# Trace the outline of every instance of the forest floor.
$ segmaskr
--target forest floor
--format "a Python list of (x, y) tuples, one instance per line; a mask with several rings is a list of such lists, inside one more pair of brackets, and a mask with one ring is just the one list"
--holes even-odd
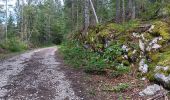
[[(0, 100), (125, 100), (123, 99), (130, 100), (145, 100), (151, 97), (140, 97), (138, 94), (140, 91), (150, 84), (147, 80), (143, 81), (131, 76), (123, 76), (116, 78), (110, 78), (106, 76), (96, 75), (92, 75), (84, 73), (82, 69), (75, 69), (67, 66), (62, 59), (58, 51), (57, 47), (49, 47), (47, 48), (43, 48), (30, 51), (0, 62)], [(111, 87), (115, 86), (120, 83), (128, 83), (129, 85), (128, 89), (126, 89), (120, 92), (107, 91), (107, 87)]]

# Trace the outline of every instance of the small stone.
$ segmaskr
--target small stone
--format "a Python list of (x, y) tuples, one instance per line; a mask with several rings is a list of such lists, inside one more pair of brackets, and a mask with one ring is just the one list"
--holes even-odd
[(160, 70), (162, 70), (167, 71), (169, 68), (169, 66), (163, 67), (165, 66), (156, 66), (154, 71), (156, 72)]
[(137, 51), (138, 50), (135, 50), (131, 53), (135, 54)]
[(127, 52), (129, 51), (129, 48), (125, 45), (124, 46), (123, 44), (122, 49)]
[(147, 86), (147, 88), (140, 92), (139, 95), (142, 96), (150, 96), (155, 94), (162, 89), (161, 88), (159, 85), (155, 84), (153, 85)]
[(140, 35), (137, 33), (133, 33), (133, 37), (140, 38)]
[(142, 52), (143, 51), (144, 53), (145, 49), (145, 44), (141, 41), (143, 40), (139, 40), (139, 46)]
[(164, 69), (162, 70), (167, 71), (169, 68), (169, 66), (167, 66), (162, 68)]
[(147, 79), (145, 78), (144, 76), (141, 80), (143, 81)]
[(128, 56), (126, 55), (123, 56), (125, 57), (123, 58), (128, 59)]
[(155, 44), (151, 47), (154, 49), (158, 49), (162, 47), (162, 46), (158, 44)]
[(139, 71), (141, 71), (143, 73), (147, 73), (148, 71), (148, 66), (149, 65), (145, 64), (145, 59), (142, 59), (139, 64)]
[(148, 31), (151, 32), (152, 32), (152, 31), (155, 27), (155, 25), (151, 25), (151, 26)]

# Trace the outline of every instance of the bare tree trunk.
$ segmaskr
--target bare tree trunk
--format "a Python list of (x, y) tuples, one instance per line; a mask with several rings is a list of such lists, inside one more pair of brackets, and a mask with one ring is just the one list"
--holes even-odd
[(21, 17), (22, 17), (21, 20), (21, 36), (23, 42), (24, 40), (24, 13), (23, 15), (24, 11), (23, 12), (24, 8), (24, 1), (22, 0), (22, 3), (21, 14), (22, 12)]
[(71, 31), (75, 30), (74, 29), (74, 0), (71, 0), (71, 13), (72, 25)]
[(133, 7), (131, 19), (135, 19), (136, 17), (136, 6), (134, 5)]
[(5, 25), (6, 23), (5, 28), (6, 26), (5, 31), (6, 29), (5, 38), (7, 43), (8, 37), (8, 0), (6, 0), (6, 21)]
[(90, 23), (89, 20), (90, 19), (89, 16), (89, 0), (85, 0), (84, 3), (84, 32), (86, 33), (88, 29)]
[(116, 22), (119, 22), (120, 20), (120, 0), (116, 0)]
[(89, 0), (93, 11), (93, 13), (95, 17), (96, 22), (98, 25), (99, 22), (95, 9), (92, 1), (90, 0)]
[(122, 0), (122, 22), (125, 22), (125, 2), (126, 1)]
[(132, 15), (133, 3), (133, 1), (132, 0), (128, 0), (128, 18), (130, 18), (131, 20)]
[(78, 0), (77, 1), (77, 13), (76, 11), (77, 15), (77, 31), (79, 28), (79, 6), (78, 2), (79, 4)]

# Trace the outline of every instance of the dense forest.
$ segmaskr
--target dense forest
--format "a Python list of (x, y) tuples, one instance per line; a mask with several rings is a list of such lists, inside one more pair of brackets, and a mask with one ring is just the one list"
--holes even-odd
[[(104, 91), (117, 92), (121, 92), (130, 87), (130, 84), (127, 84), (128, 79), (130, 80), (135, 79), (153, 82), (161, 84), (165, 89), (170, 89), (170, 23), (170, 0), (62, 0), (17, 0), (12, 12), (8, 12), (8, 2), (4, 0), (5, 5), (1, 5), (0, 8), (2, 17), (0, 17), (0, 54), (21, 51), (43, 46), (54, 45), (60, 45), (60, 52), (67, 64), (76, 68), (81, 69), (88, 74), (103, 75), (114, 79), (121, 78), (126, 80), (124, 84), (120, 84), (116, 87), (105, 86)], [(146, 90), (139, 93), (140, 96), (147, 95), (151, 95), (146, 93)]]

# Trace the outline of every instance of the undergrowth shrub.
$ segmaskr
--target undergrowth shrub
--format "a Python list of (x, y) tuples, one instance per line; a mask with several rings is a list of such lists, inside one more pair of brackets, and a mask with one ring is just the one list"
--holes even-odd
[(17, 52), (22, 51), (27, 49), (27, 47), (26, 43), (22, 42), (19, 38), (11, 38), (9, 39), (8, 40), (8, 41), (0, 44), (0, 47), (11, 52)]
[(82, 68), (86, 71), (85, 72), (93, 74), (102, 74), (106, 73), (106, 70), (104, 69), (111, 69), (115, 75), (116, 76), (118, 76), (129, 72), (130, 68), (127, 66), (123, 66), (125, 65), (116, 62), (115, 59), (117, 57), (121, 55), (122, 54), (122, 50), (120, 44), (113, 44), (108, 47), (103, 53), (99, 53), (86, 49), (85, 50), (81, 44), (75, 41), (71, 41), (67, 42), (64, 42), (60, 49), (60, 50), (62, 53), (66, 62), (74, 67), (78, 68)]
[(125, 74), (129, 72), (130, 72), (130, 68), (127, 66), (122, 65), (124, 64), (120, 64), (116, 66), (116, 70), (114, 70), (111, 74), (112, 77), (117, 77), (123, 74)]

